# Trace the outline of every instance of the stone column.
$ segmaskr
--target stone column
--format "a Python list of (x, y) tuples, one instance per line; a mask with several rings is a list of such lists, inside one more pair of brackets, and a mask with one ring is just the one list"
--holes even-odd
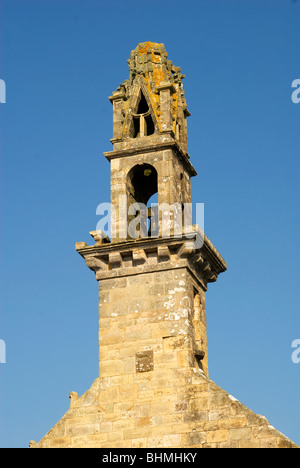
[(163, 82), (157, 88), (160, 95), (160, 100), (161, 122), (161, 126), (162, 132), (168, 132), (173, 131), (173, 127), (172, 104), (172, 94), (176, 92), (175, 86), (171, 83)]
[(123, 106), (124, 92), (123, 91), (114, 93), (109, 98), (113, 105), (113, 137), (112, 142), (119, 141), (122, 139), (122, 127), (123, 119), (122, 110)]

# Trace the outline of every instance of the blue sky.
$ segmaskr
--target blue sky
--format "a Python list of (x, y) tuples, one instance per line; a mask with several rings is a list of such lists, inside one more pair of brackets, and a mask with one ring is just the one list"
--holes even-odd
[(208, 338), (210, 378), (254, 411), (267, 417), (271, 424), (300, 445), (299, 408), (300, 365), (292, 362), (292, 341), (300, 338), (299, 297), (299, 235), (300, 105), (291, 101), (293, 79), (299, 79), (300, 1), (282, 0), (204, 0), (139, 2), (135, 0), (118, 1), (36, 0), (0, 0), (0, 78), (6, 81), (6, 104), (0, 104), (1, 198), (1, 297), (0, 338), (6, 342), (6, 364), (0, 364), (0, 447), (27, 447), (30, 439), (39, 440), (62, 417), (69, 407), (69, 391), (81, 394), (88, 389), (98, 374), (98, 295), (95, 277), (75, 250), (76, 241), (93, 242), (88, 233), (97, 225), (96, 206), (109, 200), (109, 164), (102, 153), (111, 150), (112, 106), (107, 98), (128, 76), (127, 58), (139, 42), (150, 41), (164, 43), (170, 59), (185, 73), (184, 87), (191, 116), (188, 121), (188, 148), (191, 160), (198, 173), (192, 182), (193, 202), (205, 203), (205, 227), (207, 235), (228, 263), (228, 271), (209, 287), (207, 295)]

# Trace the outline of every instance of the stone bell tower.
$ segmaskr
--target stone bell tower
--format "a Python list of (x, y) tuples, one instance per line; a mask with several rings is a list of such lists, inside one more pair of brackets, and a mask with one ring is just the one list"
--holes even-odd
[[(98, 232), (91, 232), (97, 244), (91, 247), (78, 243), (76, 249), (84, 258), (88, 266), (94, 271), (99, 282), (100, 303), (99, 318), (99, 373), (100, 377), (124, 376), (144, 372), (158, 372), (165, 368), (184, 369), (202, 369), (208, 376), (205, 299), (206, 284), (217, 279), (218, 274), (227, 269), (223, 259), (197, 226), (193, 226), (189, 208), (191, 204), (191, 177), (197, 175), (187, 152), (187, 118), (190, 114), (187, 107), (182, 84), (184, 74), (168, 60), (164, 45), (148, 42), (139, 45), (131, 54), (129, 62), (130, 77), (109, 98), (113, 105), (113, 151), (104, 154), (110, 163), (111, 173), (112, 234), (110, 240)], [(153, 194), (157, 194), (158, 203), (156, 207), (147, 206)]]
[[(187, 152), (187, 118), (190, 114), (187, 108), (182, 82), (184, 75), (169, 59), (163, 44), (147, 42), (138, 45), (128, 60), (130, 77), (109, 98), (113, 107), (113, 150), (105, 154), (111, 169), (111, 233), (109, 237), (99, 230), (90, 232), (96, 243), (90, 246), (83, 242), (76, 243), (76, 249), (96, 276), (99, 286), (99, 375), (89, 390), (80, 397), (75, 391), (70, 393), (70, 408), (59, 422), (45, 436), (35, 447), (103, 447), (107, 448), (204, 447), (262, 447), (263, 443), (275, 446), (294, 445), (269, 425), (266, 419), (253, 413), (210, 380), (208, 376), (208, 362), (205, 296), (208, 284), (217, 280), (219, 274), (226, 270), (225, 261), (198, 226), (193, 225), (191, 217), (191, 177), (197, 175)], [(158, 203), (154, 206), (149, 203), (156, 194)]]

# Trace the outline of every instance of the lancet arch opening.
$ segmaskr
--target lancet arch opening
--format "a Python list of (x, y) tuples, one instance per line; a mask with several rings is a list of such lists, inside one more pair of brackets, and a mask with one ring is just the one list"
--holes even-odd
[(136, 111), (132, 113), (132, 120), (131, 137), (135, 138), (148, 136), (154, 134), (155, 130), (155, 127), (151, 113), (149, 105), (142, 90), (140, 90), (139, 97), (137, 102)]

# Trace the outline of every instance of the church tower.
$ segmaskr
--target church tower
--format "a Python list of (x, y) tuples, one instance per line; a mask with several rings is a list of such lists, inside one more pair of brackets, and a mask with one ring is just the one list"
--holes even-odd
[[(205, 299), (206, 284), (217, 279), (218, 274), (226, 270), (225, 262), (199, 228), (191, 223), (191, 177), (197, 175), (187, 152), (187, 118), (190, 114), (187, 107), (182, 84), (183, 74), (168, 58), (163, 45), (149, 42), (139, 45), (131, 54), (129, 61), (130, 77), (109, 98), (113, 105), (113, 151), (104, 154), (111, 166), (111, 240), (98, 231), (91, 233), (97, 240), (95, 245), (90, 247), (79, 243), (76, 248), (96, 275), (99, 285), (100, 302), (99, 315), (99, 376), (104, 377), (124, 376), (144, 372), (151, 372), (151, 380), (157, 374), (159, 380), (164, 369), (202, 369), (208, 376)], [(156, 195), (157, 203), (151, 207), (148, 202)]]
[(189, 115), (182, 83), (184, 75), (169, 59), (163, 44), (147, 42), (138, 45), (128, 59), (129, 77), (109, 98), (113, 109), (112, 151), (104, 154), (110, 164), (111, 196), (111, 231), (109, 236), (98, 228), (90, 233), (95, 241), (94, 246), (78, 241), (76, 249), (96, 276), (99, 287), (99, 375), (89, 390), (80, 398), (76, 392), (70, 392), (70, 408), (58, 424), (51, 429), (35, 447), (99, 447), (112, 448), (201, 447), (233, 447), (294, 446), (291, 442), (269, 425), (265, 418), (253, 413), (209, 379), (205, 295), (209, 283), (215, 282), (220, 274), (226, 271), (226, 263), (200, 228), (192, 222), (191, 178), (197, 175), (187, 151), (187, 119)]

